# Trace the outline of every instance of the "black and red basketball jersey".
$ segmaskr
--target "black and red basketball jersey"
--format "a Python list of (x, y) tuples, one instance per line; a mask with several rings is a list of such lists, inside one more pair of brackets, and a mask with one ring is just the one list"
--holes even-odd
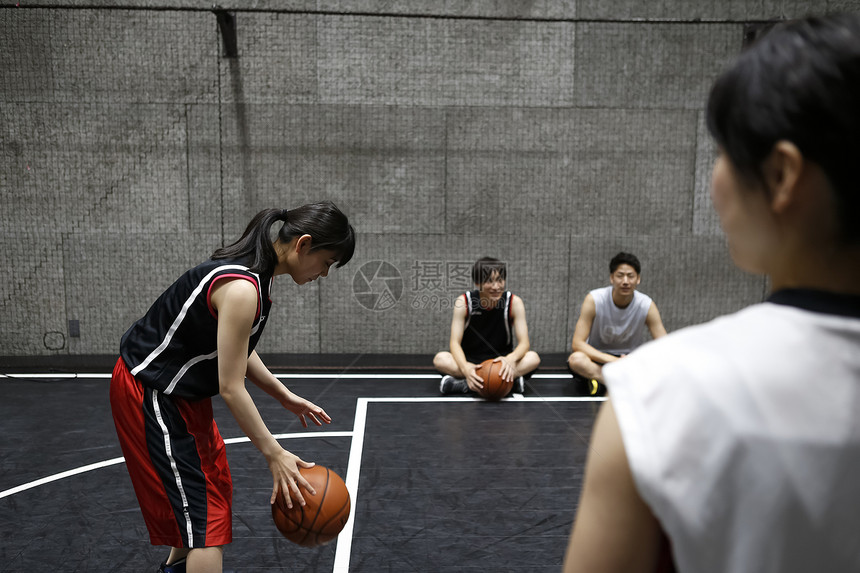
[(219, 391), (217, 351), (217, 316), (210, 299), (213, 287), (219, 280), (238, 278), (252, 282), (258, 291), (258, 305), (249, 340), (249, 355), (256, 345), (263, 331), (272, 303), (270, 296), (272, 277), (259, 275), (248, 270), (247, 266), (235, 260), (209, 260), (186, 272), (159, 297), (144, 316), (130, 327), (122, 337), (120, 353), (132, 375), (144, 385), (169, 394), (192, 400), (217, 395)]
[(508, 355), (513, 350), (511, 303), (513, 294), (509, 291), (505, 291), (496, 305), (488, 309), (481, 306), (479, 290), (471, 290), (463, 294), (467, 307), (466, 323), (461, 345), (467, 359), (473, 363), (478, 363), (490, 358)]

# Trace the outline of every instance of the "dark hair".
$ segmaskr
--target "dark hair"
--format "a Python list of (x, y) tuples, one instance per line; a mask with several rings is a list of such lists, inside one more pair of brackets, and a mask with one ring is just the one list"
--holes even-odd
[(635, 270), (637, 274), (641, 274), (641, 266), (640, 262), (636, 256), (625, 252), (620, 252), (611, 259), (609, 267), (610, 269), (610, 274), (614, 273), (620, 265), (625, 264), (630, 265)]
[(490, 257), (481, 257), (474, 265), (472, 271), (472, 276), (474, 284), (479, 285), (488, 281), (494, 273), (498, 273), (500, 279), (506, 280), (506, 263)]
[(288, 244), (293, 238), (307, 234), (311, 236), (311, 251), (326, 249), (334, 251), (338, 267), (345, 265), (353, 256), (355, 244), (355, 233), (346, 216), (329, 200), (321, 203), (308, 204), (291, 210), (283, 209), (266, 209), (257, 213), (248, 225), (239, 240), (228, 246), (215, 250), (211, 259), (222, 259), (233, 258), (246, 260), (250, 270), (264, 274), (272, 274), (277, 263), (277, 257), (271, 234), (271, 228), (278, 221), (284, 222), (277, 233), (277, 240)]
[(740, 175), (750, 181), (763, 182), (762, 167), (777, 141), (786, 140), (794, 144), (807, 160), (819, 165), (831, 185), (840, 221), (841, 239), (848, 243), (860, 243), (860, 227), (854, 223), (860, 214), (860, 195), (856, 181), (856, 165), (860, 154), (860, 14), (841, 14), (793, 21), (777, 25), (757, 39), (716, 82), (711, 91), (707, 108), (708, 129)]

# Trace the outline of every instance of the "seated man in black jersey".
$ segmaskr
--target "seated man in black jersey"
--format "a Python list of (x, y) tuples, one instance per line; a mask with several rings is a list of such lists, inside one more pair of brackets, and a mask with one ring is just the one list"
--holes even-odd
[[(493, 359), (502, 362), (501, 376), (506, 380), (514, 382), (512, 392), (520, 393), (524, 391), (524, 375), (536, 369), (541, 361), (538, 354), (530, 349), (524, 304), (521, 298), (505, 290), (506, 280), (506, 264), (496, 259), (484, 256), (475, 263), (472, 274), (476, 289), (466, 292), (455, 300), (450, 338), (450, 352), (439, 352), (434, 358), (433, 364), (443, 375), (439, 390), (443, 394), (464, 394), (470, 391), (476, 392), (482, 387), (483, 379), (476, 373), (476, 369), (484, 360)], [(518, 345), (512, 345), (515, 336)]]

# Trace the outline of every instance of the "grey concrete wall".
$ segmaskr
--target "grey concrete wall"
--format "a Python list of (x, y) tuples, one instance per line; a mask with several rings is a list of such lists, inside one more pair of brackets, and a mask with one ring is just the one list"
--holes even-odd
[[(584, 293), (608, 281), (607, 260), (620, 249), (635, 252), (644, 264), (642, 290), (655, 298), (670, 331), (761, 300), (765, 281), (733, 269), (707, 195), (714, 152), (701, 113), (711, 80), (740, 49), (744, 22), (860, 7), (860, 1), (557, 1), (398, 2), (371, 0), (221, 2), (236, 13), (239, 58), (223, 59), (220, 33), (209, 1), (106, 1), (99, 10), (75, 1), (42, 3), (43, 8), (0, 6), (0, 265), (7, 271), (0, 285), (0, 355), (114, 354), (123, 331), (178, 274), (237, 236), (258, 209), (331, 198), (349, 214), (359, 234), (355, 260), (319, 283), (298, 288), (287, 276), (276, 281), (274, 314), (259, 350), (274, 353), (430, 353), (445, 347), (453, 297), (469, 286), (464, 270), (480, 255), (496, 256), (509, 262), (509, 287), (525, 299), (534, 349), (547, 354), (566, 351)], [(80, 321), (80, 337), (70, 337), (69, 320)], [(391, 298), (373, 299), (386, 287)]]

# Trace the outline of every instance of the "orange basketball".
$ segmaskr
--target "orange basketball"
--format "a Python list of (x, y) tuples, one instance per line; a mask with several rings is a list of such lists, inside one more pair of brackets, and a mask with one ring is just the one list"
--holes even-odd
[(513, 382), (507, 382), (503, 380), (500, 374), (502, 361), (494, 362), (494, 359), (487, 359), (475, 371), (483, 380), (483, 387), (478, 393), (487, 400), (494, 401), (501, 400), (512, 390)]
[(300, 472), (316, 491), (316, 495), (311, 495), (304, 487), (299, 487), (307, 505), (301, 506), (294, 501), (293, 507), (288, 509), (282, 494), (277, 496), (276, 501), (272, 506), (272, 514), (275, 525), (285, 538), (302, 546), (311, 547), (326, 544), (335, 538), (343, 529), (348, 519), (350, 511), (350, 496), (343, 480), (337, 473), (321, 465), (316, 465), (311, 468), (299, 468)]

